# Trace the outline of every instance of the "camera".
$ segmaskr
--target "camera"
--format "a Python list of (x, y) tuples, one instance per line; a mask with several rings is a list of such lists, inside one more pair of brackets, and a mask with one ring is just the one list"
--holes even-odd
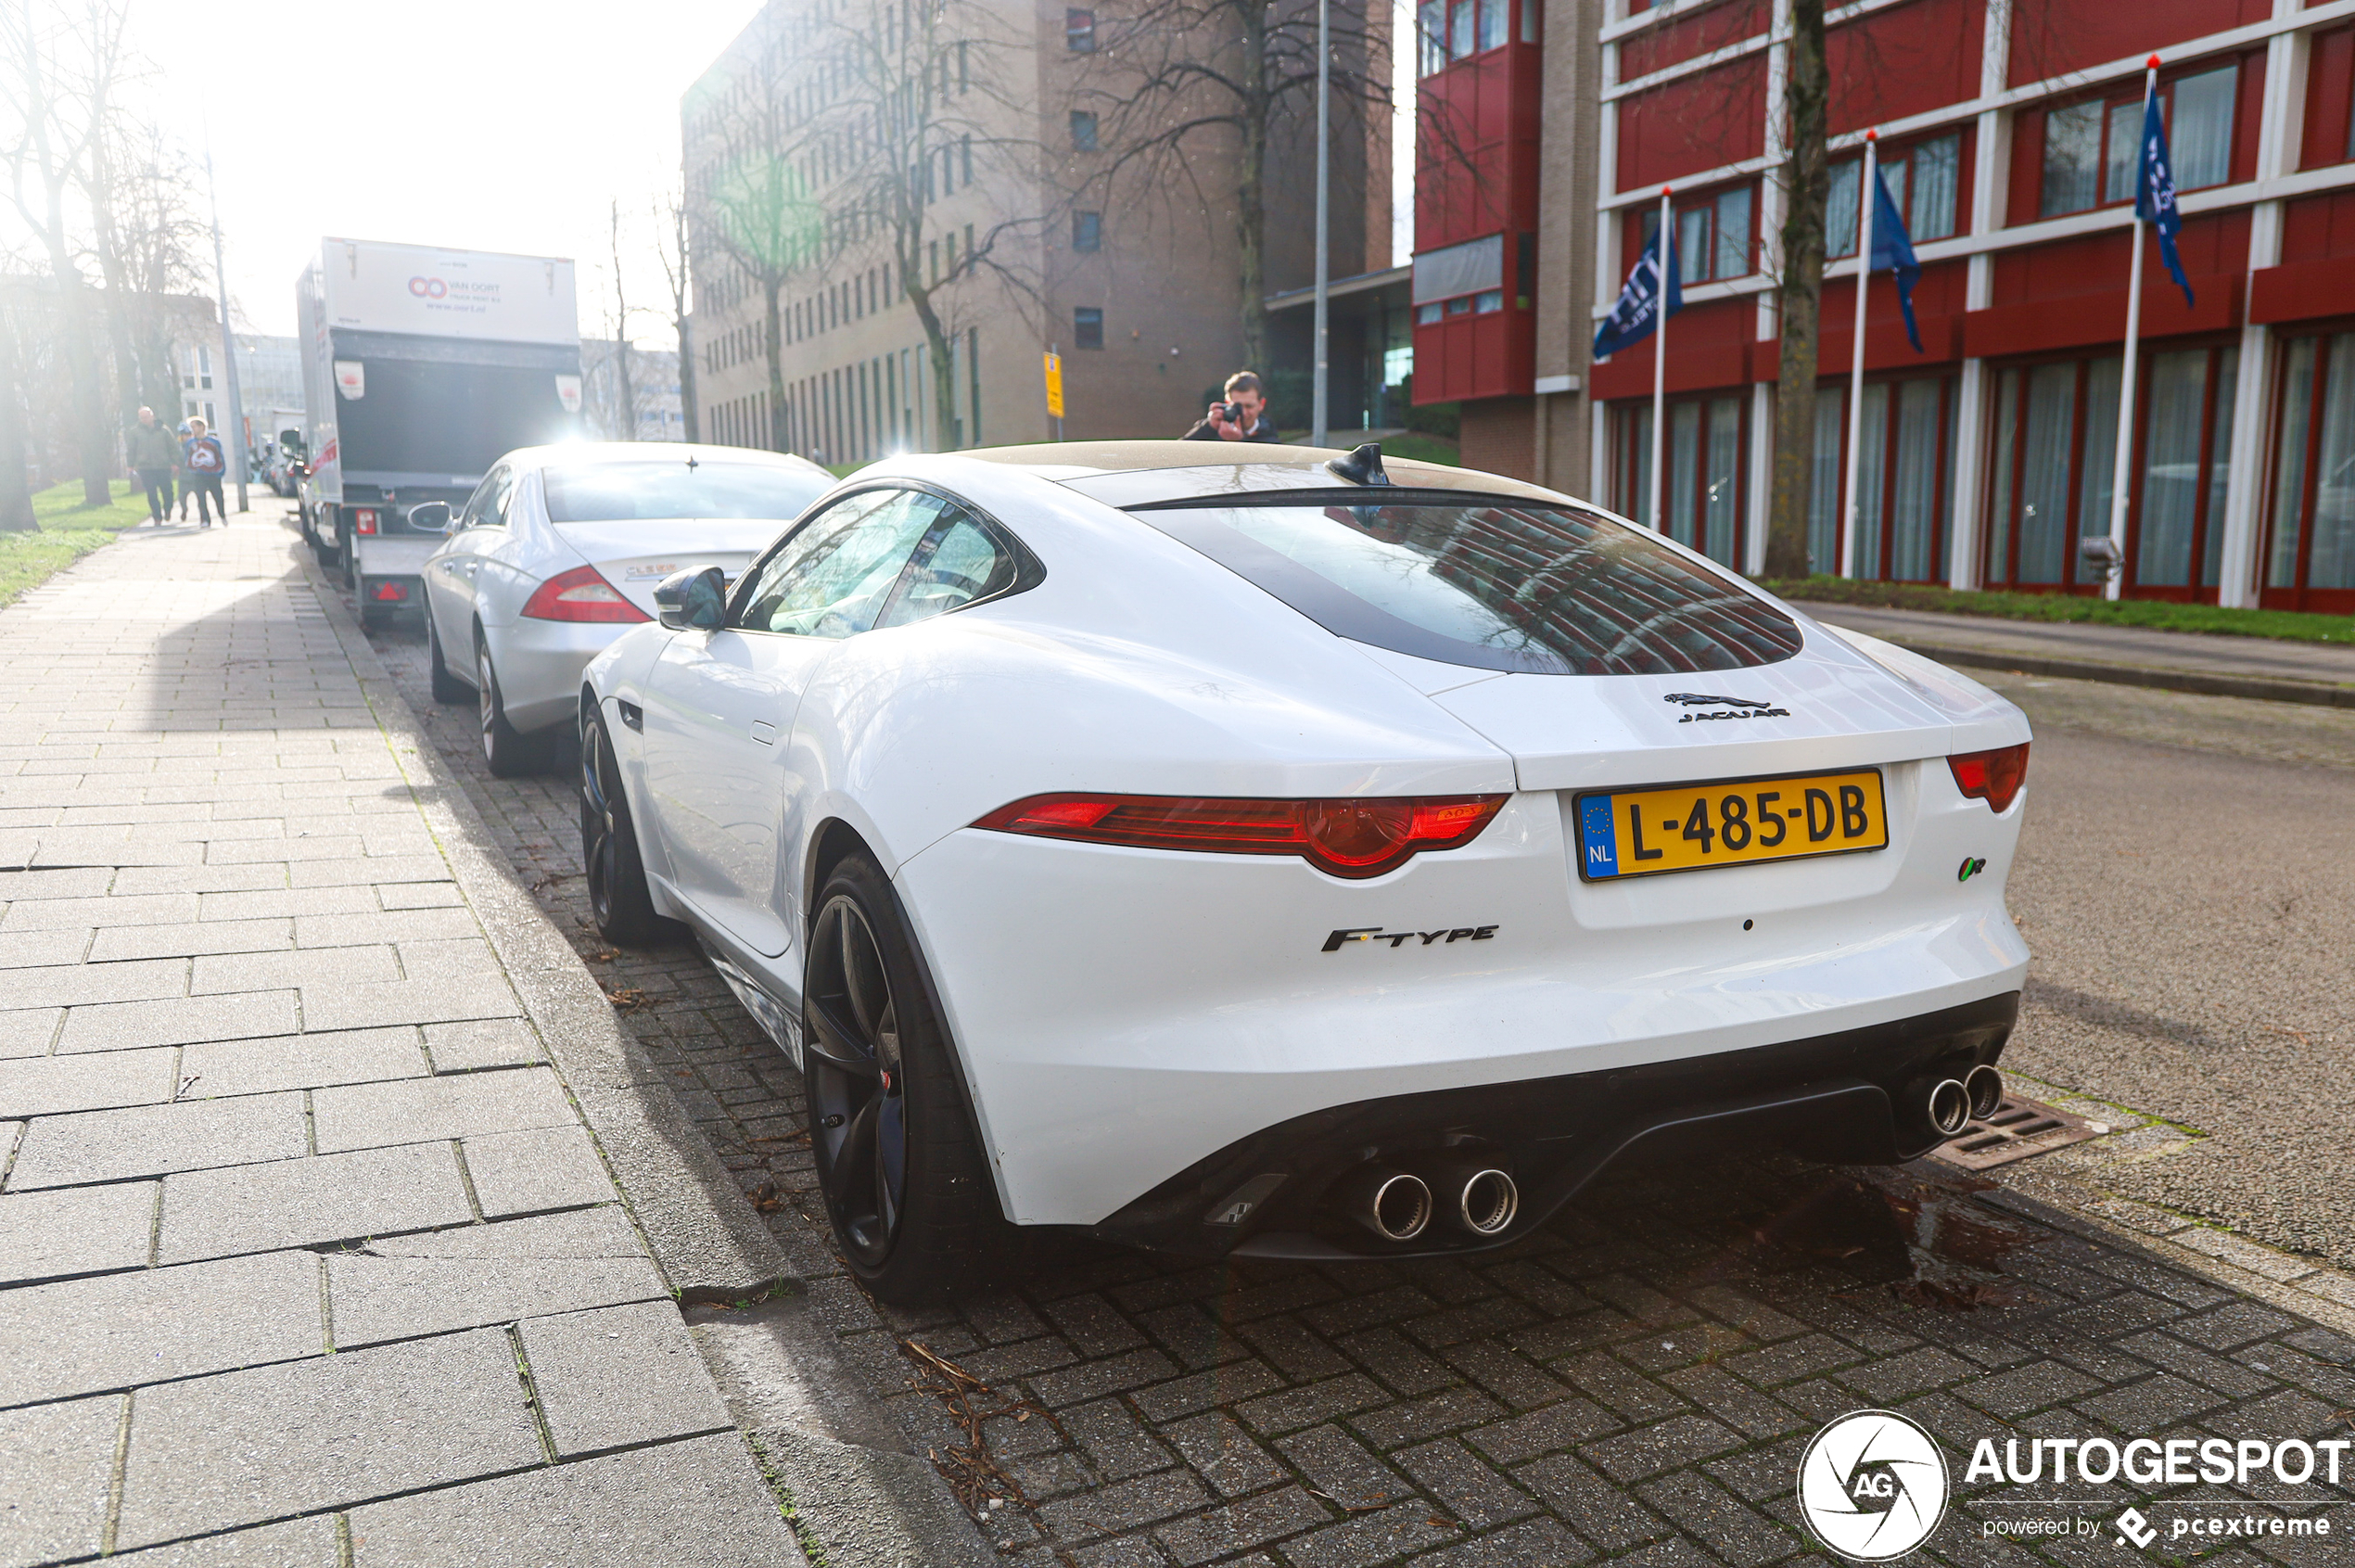
[(1209, 412), (1212, 421), (1221, 423), (1241, 423), (1241, 415), (1233, 404), (1225, 402), (1212, 404)]

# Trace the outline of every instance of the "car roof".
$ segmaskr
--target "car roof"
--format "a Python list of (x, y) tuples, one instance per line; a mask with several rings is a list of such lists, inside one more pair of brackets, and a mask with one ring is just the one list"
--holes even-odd
[(506, 454), (503, 460), (524, 465), (588, 465), (606, 463), (684, 461), (740, 463), (791, 468), (822, 476), (831, 483), (834, 476), (821, 466), (799, 455), (756, 449), (699, 443), (610, 440), (565, 442), (518, 449)]
[[(1347, 449), (1165, 440), (1052, 443), (971, 450), (956, 454), (962, 458), (1015, 465), (1112, 505), (1124, 507), (1228, 493), (1339, 488), (1348, 484), (1325, 465), (1348, 454)], [(1383, 467), (1394, 485), (1426, 491), (1452, 491), (1563, 504), (1573, 499), (1557, 491), (1505, 477), (1446, 465), (1384, 456)]]

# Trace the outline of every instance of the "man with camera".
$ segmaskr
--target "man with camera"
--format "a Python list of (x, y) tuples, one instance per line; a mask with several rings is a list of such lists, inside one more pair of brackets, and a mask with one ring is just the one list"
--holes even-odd
[(1227, 401), (1210, 405), (1205, 418), (1190, 428), (1182, 440), (1245, 441), (1275, 443), (1280, 440), (1273, 422), (1265, 416), (1266, 400), (1262, 383), (1255, 374), (1242, 370), (1228, 377), (1223, 388)]

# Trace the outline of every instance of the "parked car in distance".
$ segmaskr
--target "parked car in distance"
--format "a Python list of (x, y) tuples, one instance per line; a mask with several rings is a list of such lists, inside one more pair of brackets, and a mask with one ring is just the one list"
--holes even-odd
[(2029, 955), (2003, 899), (2022, 816), (2029, 724), (2003, 697), (1915, 654), (1819, 624), (1690, 550), (1561, 494), (1474, 471), (1312, 450), (1135, 441), (885, 459), (834, 491), (723, 591), (723, 571), (688, 568), (656, 592), (662, 611), (590, 663), (582, 694), (582, 842), (593, 912), (608, 939), (632, 943), (681, 920), (805, 1076), (815, 1169), (848, 1266), (887, 1300), (923, 1295), (1012, 1255), (1009, 1227), (1045, 1227), (1204, 1256), (1380, 1257), (1475, 1251), (1522, 1237), (1623, 1153), (1763, 1137), (1827, 1160), (1889, 1163), (1919, 1155), (1993, 1111)]
[(742, 449), (669, 443), (584, 442), (516, 450), (497, 460), (459, 512), (427, 502), (410, 513), (414, 525), (445, 532), (422, 571), (433, 695), (442, 703), (477, 702), (485, 756), (494, 774), (512, 776), (546, 765), (554, 741), (573, 730), (583, 666), (630, 626), (652, 618), (654, 584), (691, 562), (734, 573), (835, 480), (824, 468), (796, 456)]

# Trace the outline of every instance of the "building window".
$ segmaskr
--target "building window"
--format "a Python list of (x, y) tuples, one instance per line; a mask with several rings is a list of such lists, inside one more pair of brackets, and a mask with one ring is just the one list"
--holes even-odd
[[(1694, 206), (1676, 211), (1675, 242), (1680, 280), (1687, 284), (1743, 276), (1752, 272), (1752, 191), (1745, 185), (1722, 191)], [(1642, 243), (1648, 245), (1657, 223), (1657, 209), (1647, 210), (1642, 229)]]
[(1075, 348), (1082, 350), (1101, 350), (1103, 346), (1103, 313), (1101, 308), (1089, 307), (1076, 307), (1074, 312)]
[(1476, 313), (1488, 313), (1501, 311), (1503, 307), (1503, 295), (1501, 289), (1492, 289), (1478, 294), (1474, 299), (1473, 308)]
[(1479, 0), (1478, 49), (1483, 52), (1501, 46), (1508, 41), (1509, 0)]
[(1446, 301), (1445, 306), (1445, 313), (1449, 316), (1470, 313), (1472, 301), (1470, 297), (1459, 297)]
[(2346, 613), (2355, 610), (2355, 489), (2346, 477), (2355, 472), (2355, 332), (2311, 336), (2290, 339), (2283, 357), (2279, 430), (2263, 602), (2272, 606)]
[[(1958, 410), (1955, 384), (1951, 377), (1931, 376), (1869, 384), (1864, 389), (1857, 467), (1857, 531), (1852, 562), (1853, 576), (1866, 580), (1941, 581), (1951, 514), (1954, 427)], [(1847, 388), (1838, 384), (1819, 389), (1814, 418), (1814, 454), (1808, 535), (1811, 571), (1835, 573), (1841, 569), (1840, 519), (1844, 505)]]
[(1066, 45), (1069, 52), (1087, 53), (1095, 52), (1096, 46), (1094, 11), (1087, 9), (1068, 8), (1066, 12)]
[[(1668, 402), (1669, 440), (1662, 459), (1662, 481), (1666, 503), (1661, 525), (1667, 535), (1730, 567), (1738, 563), (1741, 542), (1740, 473), (1743, 446), (1743, 397), (1720, 395)], [(1650, 454), (1651, 409), (1648, 401), (1618, 405), (1612, 465), (1614, 498), (1623, 515), (1647, 525), (1650, 520)]]
[(973, 139), (969, 134), (961, 137), (961, 181), (969, 186), (974, 180), (973, 166)]
[(1419, 67), (1419, 75), (1429, 76), (1445, 68), (1448, 61), (1446, 43), (1446, 0), (1425, 0), (1419, 8), (1417, 29)]
[[(2131, 96), (2070, 105), (2047, 113), (2040, 217), (2052, 217), (2134, 200), (2143, 104), (2139, 91)], [(2185, 192), (2229, 181), (2239, 70), (2235, 63), (2162, 83), (2159, 90), (2176, 188)]]
[[(1961, 141), (1959, 133), (1940, 136), (1909, 148), (1884, 152), (1878, 159), (1878, 170), (1911, 239), (1917, 244), (1954, 236), (1957, 228)], [(1852, 157), (1831, 166), (1827, 210), (1827, 258), (1853, 256), (1859, 241), (1862, 159)]]
[(1073, 248), (1075, 251), (1094, 252), (1101, 249), (1101, 214), (1093, 211), (1076, 211), (1073, 215)]
[(213, 389), (213, 368), (209, 347), (199, 346), (197, 352), (199, 372), (198, 384), (201, 389)]
[(1443, 315), (1443, 306), (1438, 302), (1431, 302), (1417, 306), (1415, 319), (1417, 325), (1431, 325), (1440, 323)]
[(1069, 116), (1070, 134), (1073, 149), (1081, 152), (1094, 152), (1099, 150), (1098, 117), (1094, 112), (1073, 110)]
[[(1997, 378), (1987, 581), (2022, 586), (2089, 589), (2100, 585), (2100, 573), (2081, 561), (2076, 542), (2082, 537), (2107, 535), (2110, 528), (2120, 361), (2107, 357), (2005, 369)], [(2140, 466), (2133, 470), (2128, 516), (2127, 586), (2178, 597), (2200, 597), (2218, 584), (2238, 365), (2238, 349), (2222, 346), (2148, 354), (2139, 369)]]

